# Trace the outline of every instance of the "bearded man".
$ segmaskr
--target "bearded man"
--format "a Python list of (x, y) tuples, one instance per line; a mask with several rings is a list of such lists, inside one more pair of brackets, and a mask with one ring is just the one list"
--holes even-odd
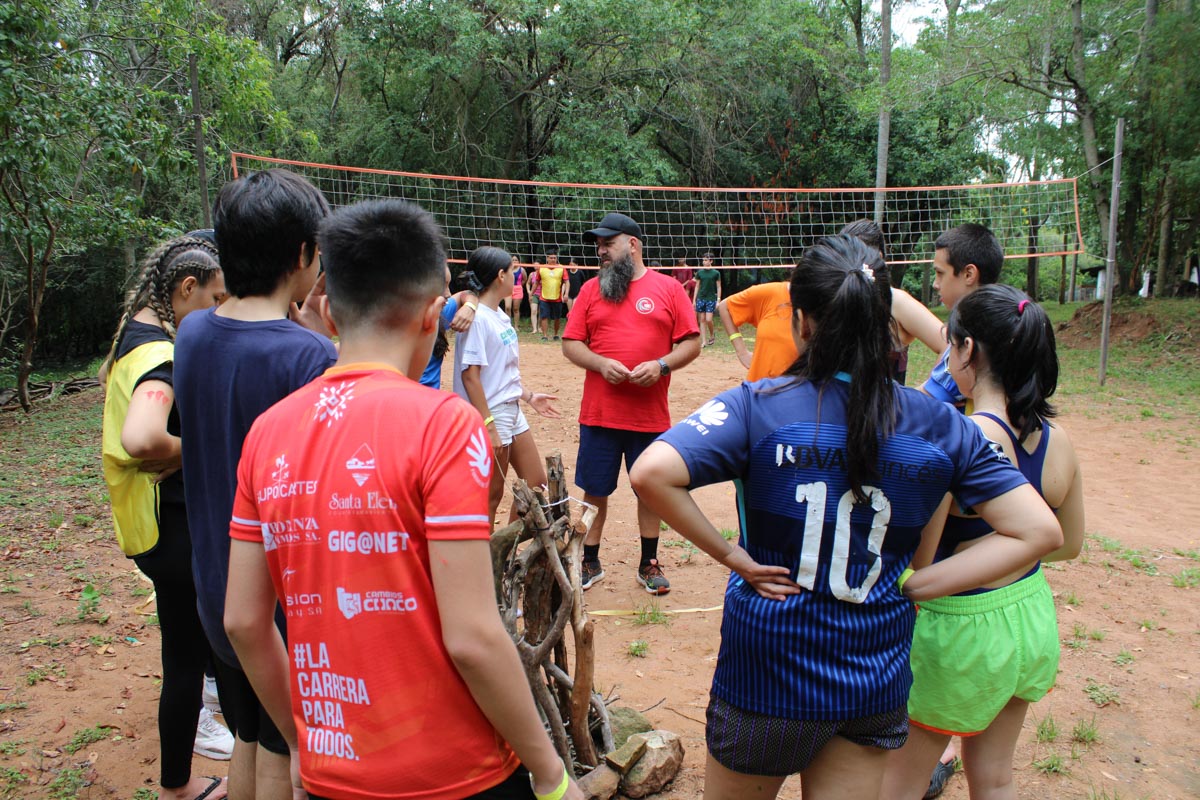
[[(587, 370), (580, 412), (580, 445), (576, 465), (576, 484), (584, 493), (584, 499), (600, 511), (584, 543), (583, 588), (588, 589), (605, 576), (598, 554), (610, 496), (615, 491), (623, 457), (627, 473), (638, 456), (657, 436), (672, 426), (667, 399), (671, 372), (687, 365), (700, 354), (699, 330), (688, 297), (676, 280), (647, 269), (643, 262), (645, 241), (640, 226), (626, 214), (608, 213), (598, 227), (582, 234), (585, 242), (595, 244), (600, 264), (598, 277), (585, 283), (574, 305), (563, 335), (563, 353), (572, 363)], [(637, 506), (641, 553), (637, 579), (651, 595), (665, 595), (671, 588), (657, 560), (660, 519), (639, 500)]]

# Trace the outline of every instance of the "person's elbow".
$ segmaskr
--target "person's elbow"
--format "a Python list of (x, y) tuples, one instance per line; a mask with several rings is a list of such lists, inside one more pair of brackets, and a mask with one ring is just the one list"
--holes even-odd
[(679, 366), (683, 366), (690, 363), (700, 355), (701, 350), (699, 333), (683, 340), (677, 345), (676, 350), (679, 351), (683, 360)]
[(231, 643), (239, 653), (244, 652), (258, 641), (263, 640), (274, 622), (272, 613), (264, 620), (258, 612), (249, 604), (241, 602), (229, 602), (227, 597), (223, 620), (224, 629)]
[(149, 429), (144, 429), (133, 426), (123, 430), (121, 434), (121, 445), (132, 458), (143, 460), (158, 460), (170, 458), (177, 454), (176, 438), (165, 430)]
[(498, 622), (494, 625), (475, 624), (443, 626), (442, 637), (444, 646), (451, 660), (460, 674), (464, 676), (470, 676), (492, 668), (495, 663), (497, 647), (511, 646), (511, 641)]
[(1037, 523), (1027, 530), (1027, 539), (1032, 547), (1036, 550), (1039, 558), (1054, 552), (1063, 546), (1064, 542), (1063, 530), (1057, 518), (1047, 506), (1038, 516)]

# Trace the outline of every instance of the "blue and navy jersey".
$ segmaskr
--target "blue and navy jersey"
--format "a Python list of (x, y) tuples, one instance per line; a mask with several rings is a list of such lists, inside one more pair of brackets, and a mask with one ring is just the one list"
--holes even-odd
[(821, 386), (784, 377), (744, 384), (719, 395), (659, 438), (678, 451), (689, 469), (691, 488), (728, 480), (735, 481), (742, 545), (758, 563), (785, 566), (806, 591), (782, 601), (765, 599), (733, 573), (727, 585), (721, 646), (712, 690), (717, 696), (746, 711), (795, 719), (849, 719), (888, 711), (904, 705), (912, 681), (908, 658), (915, 610), (894, 586), (917, 548), (922, 530), (948, 490), (970, 507), (1025, 484), (1025, 478), (985, 439), (978, 426), (949, 407), (914, 390), (896, 387), (897, 427), (883, 443), (877, 466), (879, 478), (863, 488), (871, 503), (856, 505), (847, 479), (846, 418), (847, 385), (837, 381)]
[(948, 367), (949, 347), (942, 354), (932, 369), (929, 377), (925, 382), (922, 387), (928, 395), (941, 402), (946, 403), (961, 409), (965, 406), (967, 399), (962, 393), (951, 374)]

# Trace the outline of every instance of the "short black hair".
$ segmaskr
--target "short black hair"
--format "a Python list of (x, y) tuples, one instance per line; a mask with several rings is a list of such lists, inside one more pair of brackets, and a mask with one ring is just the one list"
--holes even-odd
[(998, 283), (1004, 259), (1003, 249), (993, 233), (986, 226), (976, 223), (964, 223), (940, 235), (935, 242), (935, 250), (947, 249), (947, 259), (957, 276), (968, 264), (974, 264), (979, 272), (979, 281), (981, 285)]
[(879, 253), (886, 262), (887, 256), (883, 233), (880, 226), (871, 219), (860, 218), (847, 223), (838, 233), (851, 236), (858, 239)]
[(382, 311), (408, 313), (415, 305), (441, 295), (444, 291), (447, 246), (445, 234), (432, 215), (415, 203), (398, 200), (379, 200), (362, 202), (338, 209), (322, 224), (319, 237), (331, 311), (340, 328), (374, 320)]
[(553, 245), (549, 245), (544, 248), (544, 254), (547, 256), (554, 255), (558, 255), (559, 250), (557, 246)]
[(310, 253), (315, 252), (318, 228), (330, 209), (325, 197), (313, 184), (299, 175), (283, 169), (272, 169), (245, 176), (225, 184), (218, 194), (213, 211), (215, 235), (227, 289), (235, 298), (270, 295), (295, 268), (303, 245), (307, 245)]

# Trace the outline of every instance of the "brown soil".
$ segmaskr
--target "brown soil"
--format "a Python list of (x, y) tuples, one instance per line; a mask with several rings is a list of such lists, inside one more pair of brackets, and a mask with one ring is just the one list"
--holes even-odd
[[(1060, 680), (1053, 694), (1032, 708), (1015, 757), (1020, 798), (1200, 798), (1196, 729), (1200, 726), (1200, 629), (1195, 616), (1200, 588), (1173, 585), (1172, 576), (1200, 575), (1200, 501), (1195, 486), (1194, 421), (1156, 418), (1116, 423), (1100, 404), (1082, 398), (1066, 409), (1061, 422), (1073, 437), (1085, 471), (1089, 542), (1082, 558), (1050, 569), (1064, 645)], [(0, 511), (0, 745), (0, 797), (132, 798), (139, 788), (152, 788), (158, 767), (154, 713), (159, 673), (157, 628), (145, 616), (154, 608), (134, 592), (149, 585), (115, 546), (97, 489), (62, 486), (70, 467), (40, 464), (4, 482), (51, 501), (65, 518), (47, 521), (48, 510), (9, 504)], [(597, 688), (685, 738), (685, 768), (661, 797), (692, 800), (702, 794), (704, 754), (703, 718), (718, 641), (725, 570), (666, 532), (660, 553), (674, 590), (657, 603), (671, 623), (640, 625), (632, 612), (656, 605), (633, 580), (638, 556), (633, 498), (623, 478), (611, 506), (603, 553), (607, 577), (586, 595), (597, 624)], [(569, 471), (575, 465), (582, 374), (563, 359), (556, 345), (526, 341), (523, 375), (527, 386), (559, 395), (564, 420), (530, 419), (541, 451), (561, 450)], [(730, 353), (706, 350), (700, 360), (673, 378), (672, 415), (678, 420), (744, 374)], [(719, 528), (737, 527), (732, 486), (713, 486), (698, 492), (699, 502)], [(94, 391), (55, 402), (75, 413), (93, 418), (98, 440), (100, 394)], [(108, 622), (79, 621), (82, 589), (89, 583), (106, 589), (98, 605)], [(40, 422), (6, 414), (0, 421), (0, 441), (15, 442), (18, 428)], [(97, 725), (105, 738), (67, 753), (72, 737)], [(1037, 721), (1053, 716), (1059, 734), (1054, 742), (1036, 742)], [(1094, 722), (1097, 742), (1072, 742), (1073, 728)], [(944, 797), (967, 798), (965, 779), (956, 775)], [(224, 774), (225, 764), (195, 759), (199, 774)], [(1057, 755), (1063, 772), (1043, 772), (1033, 765)], [(799, 780), (791, 779), (780, 797), (800, 798)], [(98, 443), (83, 471), (99, 471)], [(644, 658), (629, 655), (634, 641), (648, 644)], [(79, 777), (77, 789), (65, 778)]]
[[(1200, 352), (1200, 331), (1197, 327), (1195, 316), (1190, 320), (1171, 323), (1130, 305), (1132, 301), (1126, 299), (1114, 306), (1110, 328), (1110, 340), (1114, 343), (1125, 344), (1138, 343), (1150, 335), (1159, 334), (1193, 351)], [(1086, 349), (1100, 347), (1103, 323), (1103, 303), (1098, 301), (1079, 307), (1071, 320), (1059, 324), (1056, 335), (1057, 343), (1060, 348)]]

